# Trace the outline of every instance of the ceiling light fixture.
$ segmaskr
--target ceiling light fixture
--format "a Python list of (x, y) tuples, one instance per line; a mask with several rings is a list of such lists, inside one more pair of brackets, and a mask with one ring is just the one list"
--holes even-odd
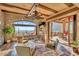
[(29, 19), (30, 18), (35, 22), (43, 22), (44, 20), (43, 19), (45, 18), (41, 16), (37, 10), (37, 6), (40, 5), (38, 3), (34, 3), (34, 4), (32, 8), (28, 14)]

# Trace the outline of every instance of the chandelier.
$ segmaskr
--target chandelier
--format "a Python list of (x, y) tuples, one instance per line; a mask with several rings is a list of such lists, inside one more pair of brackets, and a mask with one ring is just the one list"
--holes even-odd
[(37, 10), (37, 6), (40, 4), (34, 4), (32, 8), (28, 14), (28, 16), (31, 20), (32, 18), (32, 21), (37, 22), (43, 22), (44, 18), (44, 17), (40, 15), (40, 14)]

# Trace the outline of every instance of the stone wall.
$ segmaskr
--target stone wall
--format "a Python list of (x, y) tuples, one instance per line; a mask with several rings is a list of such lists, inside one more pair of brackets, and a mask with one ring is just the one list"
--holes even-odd
[[(4, 12), (4, 23), (5, 23), (4, 27), (10, 26), (14, 27), (13, 24), (13, 22), (18, 21), (27, 20), (25, 21), (29, 21), (31, 20), (27, 18), (26, 15), (17, 14), (13, 13)], [(12, 36), (16, 36), (15, 33), (14, 34), (8, 35), (5, 34), (5, 38), (7, 39), (4, 40), (10, 40), (14, 37)], [(37, 34), (38, 34), (38, 33), (37, 32)]]
[[(5, 23), (4, 27), (12, 26), (13, 28), (13, 23), (14, 21), (18, 21), (24, 19), (24, 15), (17, 14), (4, 12), (4, 23)], [(14, 35), (14, 33), (10, 34), (5, 34), (5, 41), (12, 40), (12, 39)]]

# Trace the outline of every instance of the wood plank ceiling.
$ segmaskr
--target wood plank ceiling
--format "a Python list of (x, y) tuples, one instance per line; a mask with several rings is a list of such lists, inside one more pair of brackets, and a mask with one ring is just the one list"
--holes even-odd
[[(74, 6), (74, 4), (70, 3), (38, 3), (37, 9), (37, 13), (38, 11), (41, 15), (39, 16), (44, 16), (44, 17), (49, 19), (51, 16), (52, 15), (54, 15), (66, 9), (70, 8)], [(5, 11), (12, 12), (16, 13), (25, 14), (27, 15), (29, 11), (30, 11), (33, 6), (34, 3), (0, 3), (0, 9), (4, 10)], [(61, 20), (60, 22), (62, 22)]]

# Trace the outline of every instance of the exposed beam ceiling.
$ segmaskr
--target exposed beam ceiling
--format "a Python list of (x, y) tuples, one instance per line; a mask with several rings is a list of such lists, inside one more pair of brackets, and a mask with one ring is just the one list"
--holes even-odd
[(21, 9), (15, 7), (5, 6), (4, 4), (0, 4), (0, 9), (3, 10), (12, 12), (17, 13), (23, 14), (26, 15), (28, 11)]
[(72, 7), (74, 5), (71, 3), (63, 3), (69, 7)]
[(77, 6), (73, 6), (69, 8), (57, 13), (48, 17), (47, 20), (57, 17), (59, 17), (68, 13), (70, 13), (74, 11), (79, 10), (79, 8), (75, 7)]
[[(31, 8), (29, 12), (30, 13), (34, 11), (35, 4), (36, 5), (39, 5), (36, 3), (34, 3)], [(40, 11), (36, 11), (42, 15), (46, 16), (50, 16), (48, 15), (40, 12)], [(37, 6), (37, 7), (38, 7), (39, 6)]]
[[(19, 12), (19, 10), (18, 10), (18, 12), (15, 11), (13, 10), (13, 11), (10, 10), (7, 10), (6, 8), (10, 8), (10, 9), (15, 8), (17, 10), (18, 9), (24, 10), (29, 12), (30, 11), (29, 9), (26, 9), (21, 7), (15, 6), (15, 5), (11, 5), (12, 4), (2, 3), (2, 4), (0, 4), (0, 5), (4, 6), (1, 9), (6, 12), (18, 13), (17, 14), (26, 14), (27, 13)], [(40, 12), (39, 12), (41, 15), (48, 16), (50, 15), (45, 14)], [(4, 7), (5, 7), (5, 8)], [(4, 8), (4, 9), (3, 9)]]
[(59, 12), (55, 10), (48, 7), (41, 4), (39, 4), (38, 7), (43, 9), (56, 13)]
[[(54, 14), (53, 14), (50, 16), (46, 14), (42, 13), (39, 11), (38, 11), (41, 15), (48, 16), (47, 20), (49, 20), (53, 18), (59, 17), (71, 12), (75, 11), (79, 9), (79, 4), (66, 3), (63, 4), (66, 4), (69, 8), (59, 12), (55, 10), (41, 4), (38, 5), (38, 8), (42, 8), (42, 9), (50, 11), (56, 13)], [(4, 11), (16, 13), (27, 15), (27, 13), (31, 10), (17, 6), (13, 5), (10, 5), (6, 3), (2, 3), (1, 5), (0, 3), (0, 9), (2, 9)], [(78, 7), (78, 8), (77, 9), (77, 7)]]

